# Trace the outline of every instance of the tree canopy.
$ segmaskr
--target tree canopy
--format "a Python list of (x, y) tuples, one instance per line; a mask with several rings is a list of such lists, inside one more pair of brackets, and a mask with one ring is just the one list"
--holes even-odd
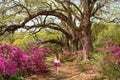
[[(76, 0), (77, 1), (71, 0), (2, 0), (0, 3), (0, 20), (1, 18), (0, 25), (0, 35), (2, 35), (6, 33), (7, 32), (13, 33), (20, 28), (26, 29), (28, 31), (32, 31), (34, 34), (46, 28), (47, 29), (51, 29), (59, 31), (63, 33), (66, 39), (65, 47), (69, 48), (69, 44), (73, 45), (72, 46), (73, 51), (79, 50), (78, 49), (78, 44), (81, 44), (83, 49), (86, 51), (85, 56), (84, 54), (84, 59), (88, 58), (89, 55), (87, 54), (86, 56), (86, 53), (88, 53), (93, 50), (92, 43), (91, 30), (91, 26), (93, 22), (96, 22), (101, 20), (105, 22), (119, 22), (119, 15), (115, 15), (118, 13), (114, 12), (111, 12), (111, 10), (118, 9), (119, 11), (119, 4), (120, 4), (119, 0)], [(111, 19), (111, 16), (115, 16), (113, 17)]]

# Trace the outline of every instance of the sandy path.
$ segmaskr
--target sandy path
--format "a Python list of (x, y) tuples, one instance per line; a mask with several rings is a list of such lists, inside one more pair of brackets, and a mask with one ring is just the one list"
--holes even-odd
[(91, 74), (81, 73), (78, 68), (79, 67), (74, 66), (76, 65), (70, 62), (64, 63), (61, 64), (60, 71), (59, 75), (56, 75), (55, 71), (55, 67), (53, 65), (53, 57), (52, 56), (48, 58), (47, 59), (47, 64), (49, 67), (50, 72), (47, 74), (43, 76), (39, 75), (33, 75), (29, 77), (28, 77), (24, 80), (93, 80), (93, 77), (97, 74)]

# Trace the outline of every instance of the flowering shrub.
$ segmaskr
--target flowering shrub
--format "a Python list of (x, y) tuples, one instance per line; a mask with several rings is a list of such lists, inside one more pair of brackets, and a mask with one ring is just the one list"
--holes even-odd
[[(107, 57), (106, 60), (108, 59), (112, 59), (110, 60), (113, 61), (118, 64), (120, 65), (120, 46), (114, 46), (113, 44), (116, 42), (108, 41), (110, 42), (105, 42), (106, 45), (110, 44), (108, 45), (110, 46), (104, 47), (99, 49), (100, 52), (105, 52), (110, 53), (112, 54), (109, 54), (105, 57)], [(112, 46), (110, 45), (111, 43), (112, 45)]]
[[(116, 56), (112, 56), (110, 55), (106, 57), (101, 64), (101, 70), (102, 68), (101, 72), (106, 76), (108, 76), (106, 77), (110, 80), (116, 80), (120, 79), (120, 64), (119, 66), (117, 62), (116, 64), (116, 60), (114, 61), (112, 60), (114, 60)], [(120, 57), (119, 60), (120, 62)]]
[(12, 46), (14, 47), (7, 45), (3, 45), (5, 46), (1, 46), (0, 49), (0, 55), (2, 56), (0, 56), (2, 64), (1, 62), (2, 65), (3, 63), (4, 69), (1, 69), (4, 71), (2, 72), (8, 75), (17, 73), (18, 69), (19, 69), (23, 70), (24, 68), (25, 63), (27, 60), (26, 56), (25, 56), (23, 51), (19, 50), (21, 49), (16, 46)]
[[(32, 72), (32, 73), (40, 73), (41, 74), (41, 73), (45, 73), (47, 71), (47, 67), (44, 61), (44, 58), (49, 51), (49, 50), (45, 49), (44, 50), (40, 50), (39, 47), (36, 45), (35, 47), (31, 47), (31, 49), (30, 50), (32, 50), (30, 52), (32, 51), (32, 54), (28, 56), (28, 61), (27, 61), (27, 65), (26, 65), (27, 70), (29, 70), (32, 71), (30, 73)], [(28, 73), (29, 73), (29, 72)]]
[(84, 52), (84, 50), (78, 50), (80, 51), (76, 51), (71, 54), (70, 55), (68, 51), (63, 51), (62, 55), (60, 56), (62, 57), (61, 60), (62, 62), (71, 61), (76, 60), (74, 59), (78, 60), (79, 59), (80, 60), (82, 56), (82, 55)]
[(108, 42), (104, 43), (108, 46), (105, 47), (100, 49), (99, 51), (109, 53), (111, 53), (106, 55), (106, 56), (101, 63), (101, 69), (102, 67), (101, 72), (105, 75), (106, 75), (108, 79), (113, 80), (115, 80), (120, 79), (120, 73), (119, 75), (120, 71), (120, 47), (118, 46), (114, 46), (114, 44), (113, 46), (114, 42)]
[[(30, 73), (45, 73), (47, 70), (47, 66), (45, 65), (44, 58), (46, 54), (47, 52), (48, 54), (48, 50), (46, 49), (43, 50), (39, 49), (39, 44), (37, 47), (36, 45), (31, 47), (30, 45), (30, 50), (23, 51), (17, 46), (4, 45), (2, 46), (1, 44), (0, 49), (0, 75), (1, 77), (6, 79), (5, 75), (6, 76), (10, 78), (11, 75), (15, 75), (21, 73), (19, 74), (23, 73), (21, 74)], [(16, 80), (18, 78), (14, 79)]]

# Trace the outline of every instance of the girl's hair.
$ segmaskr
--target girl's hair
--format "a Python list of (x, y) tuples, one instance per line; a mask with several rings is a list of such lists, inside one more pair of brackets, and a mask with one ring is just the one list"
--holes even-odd
[(59, 55), (60, 54), (56, 53), (56, 58), (59, 59)]

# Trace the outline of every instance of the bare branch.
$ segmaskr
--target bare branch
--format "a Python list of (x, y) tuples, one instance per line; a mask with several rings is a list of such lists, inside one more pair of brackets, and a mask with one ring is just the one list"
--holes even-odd
[(52, 43), (62, 46), (64, 46), (64, 43), (61, 41), (59, 41), (54, 39), (50, 39), (52, 40), (48, 40), (40, 43), (43, 44), (48, 43)]
[(80, 12), (81, 16), (83, 16), (83, 14), (79, 7), (75, 4), (73, 2), (67, 1), (65, 1), (72, 5)]
[(115, 22), (116, 23), (120, 22), (120, 18), (118, 21), (118, 18), (114, 18), (114, 19), (110, 21), (98, 16), (95, 16), (91, 19), (94, 20), (95, 19), (106, 22), (107, 23)]
[(105, 1), (102, 6), (100, 3), (97, 3), (97, 5), (96, 9), (93, 10), (91, 14), (92, 17), (100, 8), (102, 8), (106, 3)]
[(47, 15), (44, 19), (43, 23), (45, 26), (46, 21), (48, 16)]
[(64, 34), (68, 36), (70, 37), (68, 38), (72, 38), (70, 33), (69, 32), (69, 31), (62, 29), (60, 25), (53, 23), (50, 23), (46, 24), (41, 24), (30, 26), (26, 26), (23, 28), (29, 30), (33, 28), (34, 28), (38, 29), (36, 28), (42, 28), (40, 29), (47, 28), (48, 28), (60, 31)]
[(74, 25), (74, 23), (69, 19), (68, 18), (67, 16), (66, 16), (60, 12), (56, 12), (56, 10), (51, 10), (53, 11), (41, 11), (36, 14), (32, 14), (31, 17), (26, 18), (22, 24), (23, 27), (27, 22), (36, 17), (40, 15), (46, 15), (47, 16), (48, 15), (55, 16), (64, 21), (68, 24), (71, 26), (69, 27), (76, 28)]
[(108, 22), (120, 23), (120, 18), (117, 17), (112, 20)]
[(11, 26), (3, 25), (5, 26), (0, 26), (0, 32), (1, 30), (0, 35), (2, 35), (6, 32), (15, 33), (13, 32), (19, 28), (21, 28), (21, 25), (9, 25)]
[(23, 8), (27, 11), (28, 15), (31, 16), (30, 12), (29, 12), (28, 8), (21, 4), (16, 4), (15, 7), (18, 6), (22, 7)]

